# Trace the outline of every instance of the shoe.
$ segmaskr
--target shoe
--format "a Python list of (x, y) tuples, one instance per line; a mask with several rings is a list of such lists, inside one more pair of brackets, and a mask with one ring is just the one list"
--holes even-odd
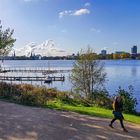
[(115, 128), (111, 125), (113, 124), (109, 124), (110, 127), (113, 128)]
[(125, 132), (127, 132), (129, 131), (125, 128), (123, 128), (124, 133)]

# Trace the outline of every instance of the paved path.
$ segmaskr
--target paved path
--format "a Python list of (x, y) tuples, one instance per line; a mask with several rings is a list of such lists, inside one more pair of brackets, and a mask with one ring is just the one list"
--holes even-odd
[(110, 119), (104, 119), (96, 117), (93, 117), (85, 115), (81, 115), (77, 113), (59, 111), (48, 109), (29, 107), (6, 102), (0, 101), (0, 140), (140, 140), (140, 125), (137, 125), (126, 122), (125, 123), (129, 131), (129, 133), (124, 133), (120, 127), (120, 124), (116, 122), (115, 127), (115, 129), (112, 129), (108, 126)]

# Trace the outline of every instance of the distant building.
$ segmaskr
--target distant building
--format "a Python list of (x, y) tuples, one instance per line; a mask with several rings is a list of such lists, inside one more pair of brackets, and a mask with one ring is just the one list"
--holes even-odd
[(101, 50), (101, 54), (102, 56), (106, 56), (107, 52), (106, 50)]
[(126, 52), (122, 51), (118, 51), (113, 54), (113, 59), (126, 59), (130, 58), (130, 54)]
[(107, 51), (105, 50), (101, 50), (101, 53), (99, 55), (99, 59), (106, 59), (107, 55)]
[(37, 55), (35, 55), (35, 59), (37, 60), (41, 60), (42, 56), (39, 54)]
[(136, 45), (132, 47), (131, 50), (131, 58), (136, 59), (137, 55), (137, 46)]
[(133, 46), (131, 49), (131, 53), (133, 54), (137, 54), (137, 46)]

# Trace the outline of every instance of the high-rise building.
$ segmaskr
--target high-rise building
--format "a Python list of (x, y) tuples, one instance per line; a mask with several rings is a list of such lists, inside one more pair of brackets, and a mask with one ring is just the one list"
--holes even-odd
[(107, 52), (106, 50), (101, 50), (101, 54), (102, 56), (106, 56)]
[(137, 55), (137, 46), (135, 44), (131, 49), (131, 57), (134, 59), (136, 59)]
[(131, 53), (133, 54), (137, 54), (137, 46), (133, 46), (131, 49)]

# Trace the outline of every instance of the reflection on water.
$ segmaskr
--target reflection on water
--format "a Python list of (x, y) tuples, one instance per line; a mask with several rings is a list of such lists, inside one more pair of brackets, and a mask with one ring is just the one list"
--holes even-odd
[(135, 77), (137, 76), (137, 67), (133, 66), (135, 67), (132, 67), (131, 72), (132, 72), (132, 76)]

